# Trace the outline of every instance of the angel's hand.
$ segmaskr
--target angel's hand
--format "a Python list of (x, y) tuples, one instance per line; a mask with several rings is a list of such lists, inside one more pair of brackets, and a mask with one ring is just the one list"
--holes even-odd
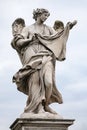
[(77, 20), (72, 21), (74, 22), (68, 22), (67, 24), (69, 25), (70, 29), (72, 29), (74, 25), (75, 26), (77, 24)]
[(29, 41), (32, 41), (34, 39), (35, 35), (31, 33), (29, 37)]

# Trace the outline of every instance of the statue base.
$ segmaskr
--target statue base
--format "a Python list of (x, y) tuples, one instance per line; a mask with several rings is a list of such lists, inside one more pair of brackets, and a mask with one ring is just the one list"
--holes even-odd
[(11, 130), (68, 130), (68, 127), (73, 124), (74, 120), (70, 119), (44, 119), (40, 118), (42, 119), (38, 118), (37, 119), (35, 118), (17, 118), (10, 127)]

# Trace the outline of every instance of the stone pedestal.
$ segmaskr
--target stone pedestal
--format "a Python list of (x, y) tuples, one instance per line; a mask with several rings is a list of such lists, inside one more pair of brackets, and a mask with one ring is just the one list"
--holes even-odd
[(20, 118), (16, 119), (10, 127), (11, 130), (68, 130), (68, 127), (73, 124), (74, 120), (68, 119), (39, 119), (41, 118), (37, 119), (33, 119), (29, 118), (31, 119), (27, 118)]

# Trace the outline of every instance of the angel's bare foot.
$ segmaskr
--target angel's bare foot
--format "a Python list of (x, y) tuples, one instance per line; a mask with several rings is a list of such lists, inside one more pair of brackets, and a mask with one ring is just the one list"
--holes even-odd
[(58, 114), (48, 106), (45, 106), (45, 111), (53, 114)]

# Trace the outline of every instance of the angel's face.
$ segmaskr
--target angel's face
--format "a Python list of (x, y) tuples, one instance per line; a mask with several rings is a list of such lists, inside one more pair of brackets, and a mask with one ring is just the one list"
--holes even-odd
[(41, 14), (40, 18), (42, 22), (45, 22), (48, 17), (48, 13), (44, 13), (42, 14)]

